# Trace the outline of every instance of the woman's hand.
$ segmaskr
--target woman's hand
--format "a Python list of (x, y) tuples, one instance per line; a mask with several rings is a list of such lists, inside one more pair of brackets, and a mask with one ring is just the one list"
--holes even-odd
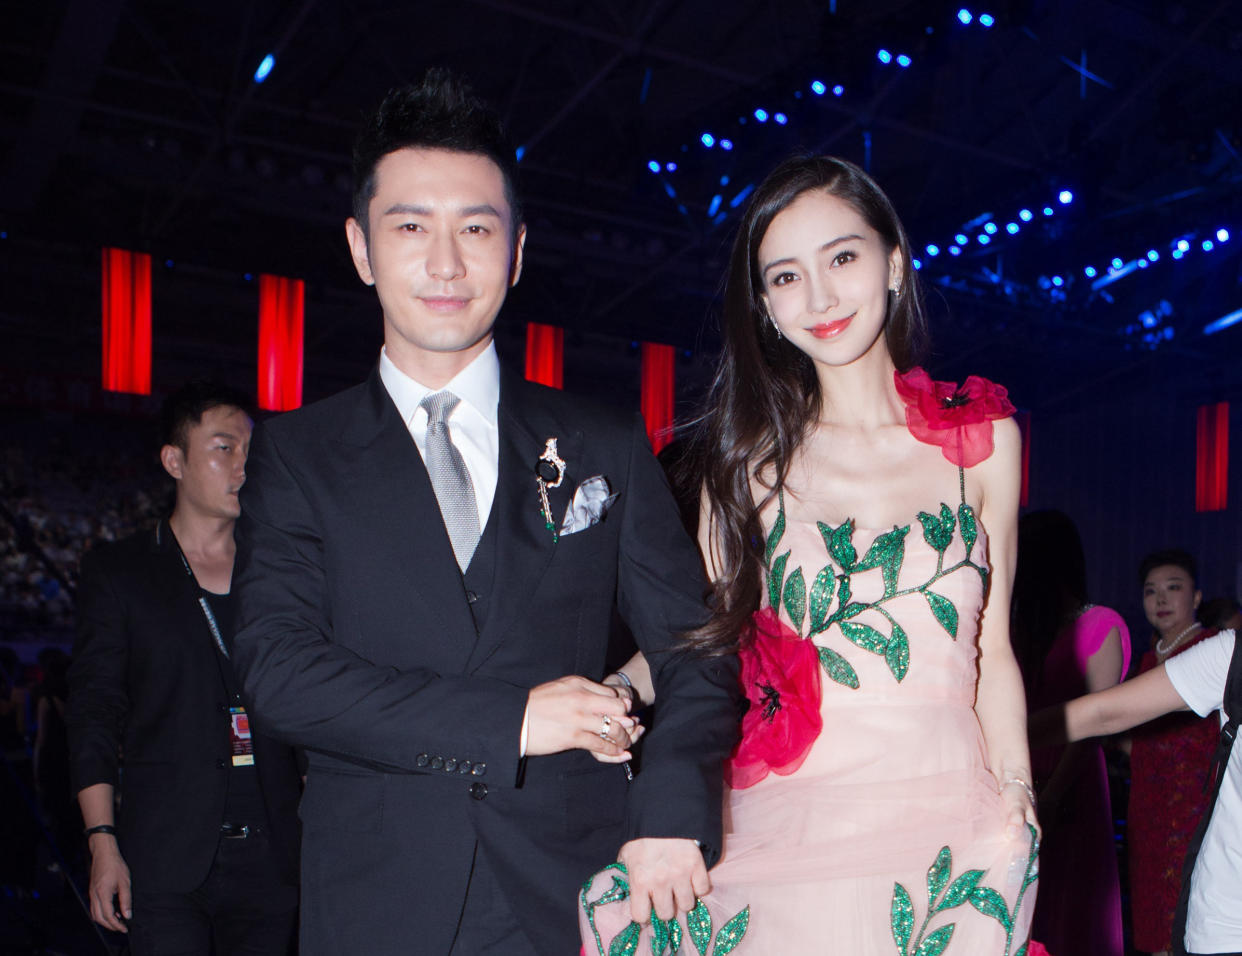
[(1042, 831), (1037, 818), (1032, 789), (1023, 779), (1015, 777), (1006, 780), (1001, 789), (1001, 798), (1006, 810), (1005, 835), (1008, 840), (1018, 840), (1026, 831), (1026, 824), (1035, 828), (1036, 840), (1042, 839)]

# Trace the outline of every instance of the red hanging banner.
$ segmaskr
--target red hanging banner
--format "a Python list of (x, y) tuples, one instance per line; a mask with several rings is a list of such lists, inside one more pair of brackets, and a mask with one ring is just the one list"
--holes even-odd
[(674, 412), (674, 348), (669, 345), (644, 342), (642, 348), (641, 410), (646, 423), (648, 435), (654, 451), (658, 454), (672, 439)]
[(105, 390), (147, 395), (151, 393), (152, 338), (151, 260), (148, 254), (106, 247), (102, 251), (102, 386)]
[(559, 389), (563, 389), (563, 361), (564, 329), (554, 326), (533, 322), (527, 323), (526, 342), (526, 359), (525, 376), (527, 380)]
[(1219, 511), (1227, 508), (1229, 413), (1229, 402), (1221, 402), (1199, 407), (1197, 413), (1196, 442), (1196, 487), (1195, 508), (1197, 512)]
[(298, 408), (302, 404), (303, 370), (304, 280), (261, 274), (259, 286), (259, 320), (258, 399), (260, 408), (275, 411), (286, 411)]

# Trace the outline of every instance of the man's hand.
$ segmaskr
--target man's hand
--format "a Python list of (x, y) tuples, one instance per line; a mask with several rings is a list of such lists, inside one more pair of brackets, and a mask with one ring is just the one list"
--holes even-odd
[(89, 883), (90, 912), (93, 920), (109, 929), (123, 933), (128, 931), (122, 920), (132, 919), (132, 904), (130, 875), (128, 867), (120, 853), (115, 837), (110, 834), (93, 834), (90, 838), (91, 863)]
[(573, 749), (584, 749), (596, 755), (624, 760), (631, 759), (627, 747), (637, 734), (638, 721), (628, 715), (629, 699), (623, 699), (614, 688), (593, 682), (579, 676), (566, 676), (533, 688), (529, 694), (527, 712), (528, 721), (526, 754), (531, 756), (551, 754)]
[(701, 851), (693, 840), (676, 838), (643, 838), (629, 841), (621, 849), (617, 859), (626, 866), (629, 878), (632, 919), (640, 924), (648, 923), (652, 910), (659, 918), (667, 921), (694, 908), (697, 898), (710, 892), (711, 883)]

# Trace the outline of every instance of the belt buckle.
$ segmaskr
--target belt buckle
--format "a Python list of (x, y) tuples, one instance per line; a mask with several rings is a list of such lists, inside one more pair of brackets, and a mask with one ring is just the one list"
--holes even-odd
[(243, 825), (239, 826), (234, 824), (224, 823), (221, 827), (222, 836), (227, 839), (244, 839), (249, 836), (250, 830), (249, 825)]

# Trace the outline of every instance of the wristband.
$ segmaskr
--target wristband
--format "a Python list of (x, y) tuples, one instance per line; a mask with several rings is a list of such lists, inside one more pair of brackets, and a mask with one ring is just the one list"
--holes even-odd
[(115, 826), (106, 824), (90, 827), (85, 829), (84, 834), (88, 839), (92, 835), (98, 833), (110, 834), (115, 836), (116, 832)]
[(1037, 804), (1036, 796), (1031, 786), (1024, 780), (1018, 777), (1012, 777), (1005, 781), (1004, 786), (1016, 785), (1025, 791), (1033, 807)]
[(636, 705), (641, 702), (639, 696), (630, 678), (622, 670), (614, 671), (612, 676), (617, 676), (622, 682), (629, 693), (631, 705)]

